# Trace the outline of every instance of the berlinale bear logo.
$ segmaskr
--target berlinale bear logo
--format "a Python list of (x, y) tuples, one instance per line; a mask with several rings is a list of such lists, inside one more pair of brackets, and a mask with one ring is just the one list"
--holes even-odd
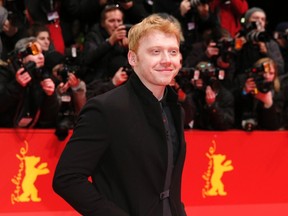
[(215, 154), (216, 149), (216, 145), (214, 141), (214, 147), (210, 147), (209, 151), (210, 152), (205, 155), (209, 158), (209, 165), (208, 170), (204, 173), (203, 178), (206, 182), (206, 184), (202, 192), (203, 197), (210, 196), (217, 196), (217, 195), (221, 196), (225, 196), (228, 194), (227, 193), (224, 189), (224, 183), (222, 182), (222, 178), (224, 173), (230, 171), (231, 171), (235, 168), (232, 165), (232, 161), (230, 160), (226, 160), (226, 155), (220, 154)]
[[(42, 200), (41, 199), (38, 195), (38, 190), (35, 185), (34, 183), (35, 183), (39, 175), (44, 175), (49, 173), (48, 164), (46, 163), (39, 163), (41, 159), (40, 157), (36, 156), (28, 156), (26, 155), (27, 151), (25, 148), (21, 148), (20, 152), (21, 154), (22, 155), (16, 154), (16, 156), (20, 161), (19, 170), (17, 176), (14, 176), (11, 181), (16, 185), (16, 189), (15, 189), (13, 194), (11, 194), (11, 201), (13, 205), (16, 202), (27, 202), (31, 201), (35, 202), (39, 202)], [(22, 174), (24, 170), (24, 176), (22, 179)]]

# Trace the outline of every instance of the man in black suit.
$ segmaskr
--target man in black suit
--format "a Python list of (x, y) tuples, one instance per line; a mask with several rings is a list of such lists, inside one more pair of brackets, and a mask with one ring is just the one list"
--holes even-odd
[[(183, 125), (183, 110), (177, 102), (177, 95), (169, 85), (177, 74), (181, 66), (181, 55), (179, 50), (180, 40), (180, 28), (171, 21), (154, 14), (146, 18), (141, 22), (133, 26), (129, 32), (129, 48), (128, 59), (134, 71), (125, 84), (89, 100), (82, 110), (73, 134), (63, 152), (56, 168), (53, 181), (53, 189), (57, 193), (82, 215), (113, 216), (182, 216), (186, 215), (181, 199), (181, 179), (186, 150)], [(91, 181), (87, 180), (91, 176)]]

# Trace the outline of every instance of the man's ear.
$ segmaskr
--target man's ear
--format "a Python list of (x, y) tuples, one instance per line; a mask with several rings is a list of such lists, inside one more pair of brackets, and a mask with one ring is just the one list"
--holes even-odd
[(135, 52), (130, 50), (129, 49), (128, 56), (128, 60), (129, 64), (133, 67), (136, 65), (137, 57)]

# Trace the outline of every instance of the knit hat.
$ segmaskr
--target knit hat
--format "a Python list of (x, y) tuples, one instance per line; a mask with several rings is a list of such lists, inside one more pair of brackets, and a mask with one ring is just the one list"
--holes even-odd
[(266, 15), (265, 11), (262, 9), (258, 7), (253, 7), (249, 9), (248, 9), (245, 14), (244, 16), (245, 20), (245, 25), (247, 25), (249, 19), (253, 13), (257, 12), (261, 12), (265, 14)]
[(17, 41), (14, 48), (16, 49), (14, 50), (18, 50), (22, 51), (26, 49), (29, 44), (29, 43), (34, 42), (36, 41), (36, 37), (31, 36), (31, 37), (22, 38)]
[(52, 51), (52, 52), (47, 53), (47, 55), (45, 55), (45, 67), (50, 70), (51, 70), (58, 64), (64, 63), (65, 59), (65, 56), (61, 54), (62, 53), (56, 51)]

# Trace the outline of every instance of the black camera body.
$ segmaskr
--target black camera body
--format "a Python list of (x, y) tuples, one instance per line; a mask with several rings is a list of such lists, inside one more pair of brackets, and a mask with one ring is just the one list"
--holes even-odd
[(128, 32), (133, 25), (134, 24), (122, 24), (125, 26), (125, 30)]
[(23, 60), (26, 56), (31, 55), (35, 55), (39, 53), (38, 47), (34, 44), (32, 44), (32, 45), (23, 50), (14, 50), (8, 54), (8, 62), (12, 67), (15, 73), (22, 67), (24, 68), (24, 72), (27, 71), (32, 78), (32, 80), (42, 80), (48, 77), (50, 77), (46, 71), (42, 69), (36, 69), (36, 63), (31, 61), (27, 62), (28, 63), (23, 63)]
[(221, 39), (223, 40), (219, 40), (216, 42), (216, 46), (219, 50), (219, 56), (221, 56), (223, 61), (225, 62), (229, 62), (230, 59), (234, 57), (236, 51), (235, 44), (235, 40), (233, 39)]
[(76, 77), (80, 77), (80, 66), (76, 63), (74, 63), (74, 61), (73, 57), (66, 56), (65, 60), (62, 67), (57, 71), (57, 75), (60, 77), (62, 82), (66, 83), (68, 80), (68, 75), (69, 73), (73, 73)]
[(257, 22), (251, 22), (242, 30), (241, 34), (245, 36), (246, 40), (252, 42), (268, 42), (270, 39), (270, 35), (265, 31), (263, 31), (259, 30)]
[(60, 141), (64, 140), (68, 135), (69, 134), (69, 130), (74, 128), (76, 120), (76, 116), (77, 116), (73, 110), (71, 103), (71, 96), (70, 99), (68, 95), (65, 95), (61, 97), (66, 97), (69, 99), (66, 101), (61, 98), (61, 104), (60, 109), (58, 113), (57, 121), (55, 130), (55, 134)]
[(130, 64), (125, 65), (123, 68), (123, 72), (124, 70), (129, 77), (134, 71)]
[(78, 77), (78, 73), (79, 67), (74, 65), (64, 64), (63, 63), (63, 67), (57, 71), (57, 75), (61, 77), (61, 81), (65, 83), (68, 81), (68, 74), (71, 73), (75, 74), (76, 77)]
[(273, 85), (272, 82), (266, 82), (264, 77), (265, 69), (266, 71), (265, 67), (268, 67), (264, 65), (266, 64), (261, 64), (261, 65), (257, 67), (253, 67), (248, 69), (245, 71), (247, 75), (248, 78), (253, 78), (254, 82), (255, 82), (257, 90), (256, 91), (251, 93), (257, 93), (258, 90), (263, 93), (265, 93), (269, 92), (272, 88)]
[(224, 70), (217, 68), (215, 68), (212, 64), (208, 62), (204, 62), (202, 63), (200, 62), (197, 66), (197, 68), (191, 67), (182, 67), (175, 78), (180, 87), (185, 93), (189, 93), (193, 88), (193, 84), (192, 86), (191, 80), (195, 80), (202, 79), (205, 88), (209, 84), (213, 89), (213, 85), (215, 88), (215, 81), (219, 81), (224, 79), (225, 78), (225, 74)]

